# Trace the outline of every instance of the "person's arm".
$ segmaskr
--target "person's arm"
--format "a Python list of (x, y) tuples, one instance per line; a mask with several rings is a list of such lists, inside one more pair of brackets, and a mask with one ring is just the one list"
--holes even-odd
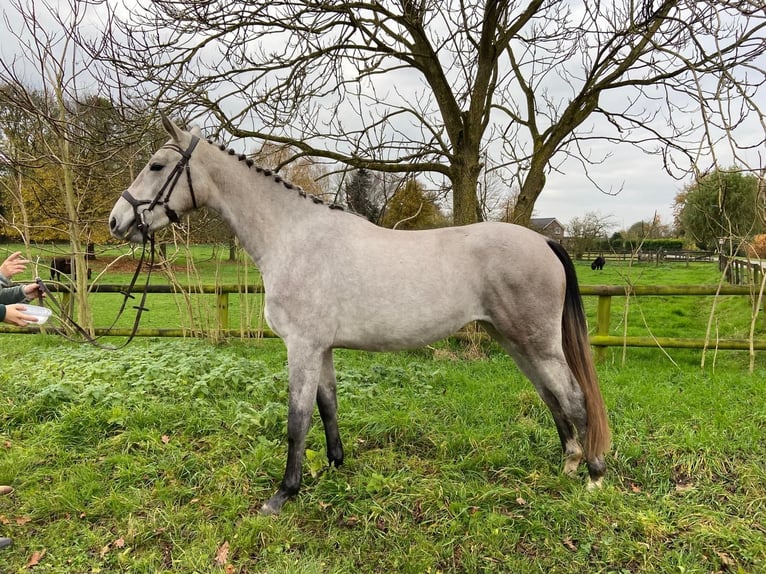
[(4, 287), (0, 288), (0, 303), (7, 305), (15, 303), (20, 303), (26, 300), (27, 296), (25, 292), (26, 285), (16, 285), (11, 287)]

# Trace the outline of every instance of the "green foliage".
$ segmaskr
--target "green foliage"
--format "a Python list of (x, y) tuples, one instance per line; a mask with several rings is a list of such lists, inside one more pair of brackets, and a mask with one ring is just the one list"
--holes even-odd
[[(582, 480), (562, 477), (560, 449), (552, 419), (531, 385), (508, 356), (489, 344), (480, 360), (466, 360), (465, 349), (455, 342), (411, 353), (379, 354), (336, 350), (340, 428), (346, 449), (345, 466), (328, 469), (319, 415), (309, 432), (302, 493), (275, 518), (258, 516), (257, 509), (277, 488), (286, 460), (287, 360), (281, 341), (234, 342), (218, 345), (187, 339), (138, 339), (122, 351), (105, 351), (47, 336), (0, 335), (4, 362), (0, 382), (0, 484), (12, 484), (17, 492), (0, 498), (0, 535), (14, 537), (14, 546), (1, 552), (4, 571), (23, 572), (34, 552), (46, 551), (33, 571), (61, 574), (76, 572), (175, 573), (212, 572), (558, 572), (758, 572), (766, 569), (766, 544), (760, 524), (766, 508), (766, 473), (761, 454), (766, 446), (766, 416), (759, 410), (766, 376), (761, 356), (750, 375), (744, 353), (716, 353), (715, 368), (699, 369), (699, 352), (628, 349), (625, 365), (617, 348), (598, 369), (615, 436), (606, 487), (587, 493)], [(697, 335), (704, 326), (714, 300), (689, 297), (614, 300), (615, 329), (637, 335), (649, 327), (662, 335)], [(581, 284), (713, 284), (719, 275), (714, 264), (609, 266), (597, 274), (584, 264), (577, 267)], [(750, 309), (747, 297), (718, 298), (715, 325), (723, 337), (733, 329), (747, 329)], [(587, 311), (592, 324), (596, 298), (586, 298)], [(218, 272), (211, 262), (200, 275)]]
[(344, 188), (346, 198), (346, 202), (350, 209), (366, 218), (373, 223), (378, 223), (382, 210), (382, 206), (377, 203), (374, 198), (374, 183), (372, 175), (370, 171), (363, 169), (358, 169), (351, 174), (350, 179), (346, 184)]
[[(69, 241), (74, 225), (81, 235), (79, 242), (103, 241), (109, 238), (108, 227), (104, 224), (116, 198), (148, 159), (147, 149), (156, 149), (160, 141), (155, 130), (145, 128), (149, 114), (119, 108), (113, 102), (92, 94), (81, 94), (77, 102), (65, 101), (66, 118), (59, 117), (61, 110), (53, 96), (22, 85), (0, 86), (0, 117), (2, 154), (5, 166), (0, 175), (0, 200), (6, 220), (0, 227), (0, 237), (18, 240), (21, 233), (28, 241)], [(72, 221), (65, 183), (70, 176), (77, 221)], [(69, 157), (64, 159), (61, 148), (65, 141)]]
[(407, 180), (394, 194), (387, 205), (380, 224), (385, 227), (407, 230), (432, 228), (446, 225), (446, 219), (439, 209), (435, 197), (427, 193), (419, 182), (412, 178)]
[(761, 232), (763, 228), (762, 214), (764, 198), (760, 196), (758, 179), (755, 175), (747, 174), (733, 168), (729, 171), (716, 170), (700, 178), (695, 184), (691, 185), (677, 198), (680, 224), (685, 233), (694, 239), (699, 248), (712, 250), (718, 248), (718, 238), (732, 238), (737, 242)]
[(684, 247), (684, 240), (676, 238), (642, 239), (625, 239), (619, 234), (615, 234), (608, 240), (602, 240), (596, 244), (595, 249), (607, 252), (612, 251), (635, 251), (639, 249), (646, 252), (682, 250)]

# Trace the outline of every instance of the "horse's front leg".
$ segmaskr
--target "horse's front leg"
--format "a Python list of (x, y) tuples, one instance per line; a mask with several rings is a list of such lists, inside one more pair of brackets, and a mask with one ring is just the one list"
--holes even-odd
[(317, 404), (324, 427), (326, 440), (327, 455), (329, 466), (340, 466), (343, 462), (344, 454), (337, 421), (337, 406), (336, 383), (332, 352), (331, 348), (323, 354), (317, 397)]
[(309, 345), (288, 344), (289, 396), (287, 429), (288, 439), (288, 449), (286, 469), (282, 482), (278, 490), (260, 509), (263, 514), (278, 514), (286, 500), (299, 492), (302, 476), (302, 466), (305, 449), (305, 442), (317, 396), (317, 389), (322, 371), (323, 352)]

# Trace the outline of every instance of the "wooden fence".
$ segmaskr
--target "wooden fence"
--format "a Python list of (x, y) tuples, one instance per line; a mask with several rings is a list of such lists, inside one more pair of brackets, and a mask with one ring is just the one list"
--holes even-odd
[(617, 261), (624, 262), (633, 260), (643, 262), (653, 262), (658, 265), (665, 262), (685, 262), (687, 266), (691, 263), (696, 262), (708, 262), (715, 261), (717, 253), (710, 251), (688, 250), (667, 250), (662, 249), (655, 251), (641, 251), (637, 252), (629, 250), (591, 251), (587, 251), (583, 253), (581, 259), (584, 261), (592, 261), (598, 256), (604, 257), (606, 261)]
[[(766, 350), (766, 340), (732, 339), (712, 339), (707, 341), (703, 338), (613, 336), (609, 335), (612, 297), (643, 296), (706, 296), (729, 295), (753, 297), (751, 286), (735, 285), (667, 286), (640, 286), (584, 285), (579, 288), (583, 297), (590, 296), (598, 297), (597, 307), (596, 330), (590, 337), (591, 344), (594, 348), (598, 360), (604, 359), (606, 347), (615, 346), (641, 347), (685, 348), (694, 349), (712, 348), (724, 350)], [(764, 313), (766, 313), (766, 302), (764, 302)]]
[[(667, 286), (640, 286), (582, 285), (580, 291), (583, 297), (598, 297), (595, 332), (590, 337), (590, 343), (594, 346), (597, 358), (603, 358), (607, 347), (615, 346), (680, 348), (701, 349), (705, 347), (732, 350), (766, 350), (766, 340), (732, 339), (719, 339), (706, 342), (704, 338), (688, 338), (617, 336), (609, 335), (612, 297), (683, 296), (704, 296), (731, 295), (752, 297), (752, 287), (739, 285)], [(216, 297), (217, 327), (214, 334), (219, 337), (276, 337), (274, 333), (267, 329), (242, 330), (229, 328), (229, 294), (263, 294), (263, 285), (240, 286), (227, 284), (215, 286), (204, 285), (188, 286), (148, 285), (148, 293), (183, 293), (212, 295)], [(208, 336), (213, 333), (177, 328), (140, 328), (136, 336), (173, 337)], [(94, 293), (123, 293), (126, 286), (98, 284), (91, 287)], [(29, 327), (22, 329), (6, 325), (0, 325), (0, 333), (39, 333), (40, 327)], [(96, 327), (96, 335), (127, 336), (132, 331), (128, 328), (113, 329), (107, 332), (106, 328)]]
[(726, 280), (733, 285), (755, 285), (760, 286), (763, 277), (764, 269), (764, 263), (760, 260), (754, 260), (735, 257), (729, 257), (721, 254), (718, 259), (720, 272), (724, 273)]

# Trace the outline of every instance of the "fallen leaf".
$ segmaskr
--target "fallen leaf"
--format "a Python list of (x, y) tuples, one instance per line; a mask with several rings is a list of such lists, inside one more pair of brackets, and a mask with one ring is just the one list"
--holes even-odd
[(736, 566), (735, 560), (730, 556), (724, 552), (716, 551), (717, 556), (721, 562), (721, 566), (727, 571), (734, 571)]
[(516, 503), (520, 506), (524, 506), (527, 505), (527, 501), (523, 498), (521, 497), (517, 497), (516, 499)]
[(125, 541), (123, 537), (119, 538), (113, 542), (113, 546), (117, 548), (124, 548), (125, 546)]
[(32, 519), (32, 518), (28, 516), (23, 516), (15, 519), (16, 524), (19, 525), (25, 525), (33, 520)]
[(167, 434), (163, 435), (162, 434), (161, 440), (164, 444), (168, 444), (170, 442), (170, 438), (169, 435), (165, 435)]
[(575, 542), (569, 538), (565, 538), (562, 542), (565, 547), (569, 550), (573, 552), (577, 552), (578, 548)]
[(636, 483), (631, 483), (630, 488), (631, 492), (636, 493), (641, 493), (642, 491), (641, 487), (635, 484)]
[(6, 449), (10, 449), (12, 446), (12, 445), (11, 441), (6, 441), (4, 442), (4, 446)]
[(108, 544), (103, 547), (102, 548), (99, 553), (100, 558), (102, 558), (103, 559), (106, 554), (110, 551), (112, 545)]
[(33, 553), (27, 562), (25, 566), (26, 569), (30, 569), (38, 565), (46, 553), (45, 549), (42, 550), (33, 552)]
[(352, 515), (346, 518), (339, 518), (338, 523), (341, 526), (350, 527), (354, 527), (359, 521), (359, 517)]
[(234, 574), (236, 571), (235, 567), (231, 564), (226, 564), (224, 570), (226, 574)]
[(219, 566), (224, 566), (228, 562), (229, 544), (228, 542), (224, 542), (217, 550), (215, 560), (215, 564)]
[(5, 525), (11, 524), (10, 523), (11, 521), (4, 515), (0, 515), (0, 524)]

